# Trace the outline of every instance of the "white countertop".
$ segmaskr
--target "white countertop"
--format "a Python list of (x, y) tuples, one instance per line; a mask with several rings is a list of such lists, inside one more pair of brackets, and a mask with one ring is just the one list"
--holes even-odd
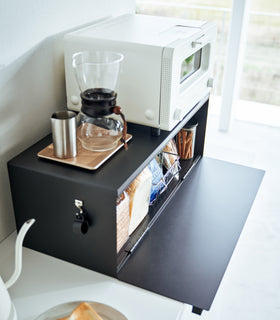
[[(104, 275), (43, 254), (27, 248), (23, 248), (23, 267), (19, 280), (8, 290), (18, 314), (18, 320), (33, 320), (41, 313), (52, 307), (65, 302), (80, 300), (100, 302), (109, 305), (122, 313), (130, 320), (155, 320), (159, 319), (164, 320), (181, 320), (185, 307), (183, 303), (158, 295), (122, 282), (116, 279)], [(0, 244), (0, 275), (5, 282), (13, 272), (14, 264), (14, 247), (16, 234), (15, 232)]]

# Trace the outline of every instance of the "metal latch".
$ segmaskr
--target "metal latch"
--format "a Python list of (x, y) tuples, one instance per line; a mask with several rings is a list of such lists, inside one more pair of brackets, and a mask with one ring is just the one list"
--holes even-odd
[(89, 225), (87, 220), (86, 219), (86, 215), (83, 209), (83, 201), (81, 200), (75, 199), (74, 203), (77, 208), (80, 211), (75, 214), (75, 219), (73, 223), (73, 232), (77, 234), (86, 234), (88, 230)]

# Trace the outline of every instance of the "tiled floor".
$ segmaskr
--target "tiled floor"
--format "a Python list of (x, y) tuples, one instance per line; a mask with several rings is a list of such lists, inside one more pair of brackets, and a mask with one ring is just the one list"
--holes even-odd
[(232, 122), (231, 130), (227, 133), (218, 130), (218, 115), (210, 108), (205, 148), (205, 156), (211, 157), (262, 169), (266, 171), (263, 181), (230, 263), (211, 308), (210, 312), (204, 311), (201, 317), (190, 313), (191, 308), (187, 305), (184, 315), (184, 319), (229, 320), (275, 320), (280, 319), (280, 122), (277, 126), (271, 126), (245, 121), (247, 115), (243, 115), (243, 120), (236, 120)]

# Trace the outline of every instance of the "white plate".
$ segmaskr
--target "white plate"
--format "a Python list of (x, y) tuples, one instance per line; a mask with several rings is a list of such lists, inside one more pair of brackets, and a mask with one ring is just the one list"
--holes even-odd
[(107, 305), (100, 303), (88, 301), (72, 301), (74, 302), (70, 302), (58, 305), (46, 311), (37, 318), (34, 320), (56, 320), (70, 315), (73, 310), (81, 303), (86, 302), (91, 305), (91, 306), (100, 316), (103, 320), (128, 320), (124, 315), (117, 310)]

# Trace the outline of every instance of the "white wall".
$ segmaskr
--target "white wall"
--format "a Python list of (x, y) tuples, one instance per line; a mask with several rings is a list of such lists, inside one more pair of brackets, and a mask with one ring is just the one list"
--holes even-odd
[(0, 137), (0, 241), (9, 235), (15, 228), (14, 216), (11, 199), (7, 167), (7, 161), (50, 132), (50, 117), (53, 111), (66, 107), (62, 38), (64, 33), (100, 18), (112, 15), (117, 15), (127, 12), (134, 12), (135, 4), (134, 0), (49, 0), (16, 0), (4, 1), (0, 0)]

